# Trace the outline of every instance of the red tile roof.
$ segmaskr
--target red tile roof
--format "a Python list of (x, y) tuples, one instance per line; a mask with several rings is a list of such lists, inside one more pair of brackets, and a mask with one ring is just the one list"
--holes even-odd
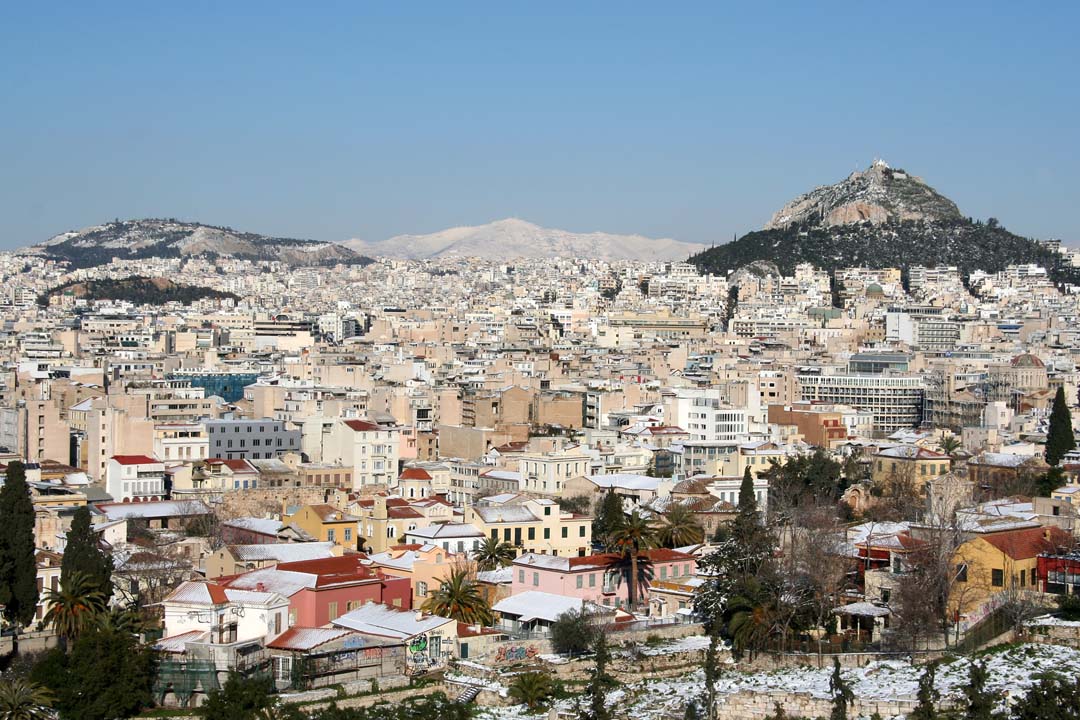
[(399, 479), (406, 480), (431, 480), (432, 476), (426, 471), (421, 468), (407, 468), (399, 475)]
[(357, 432), (361, 432), (380, 431), (386, 429), (379, 425), (368, 421), (358, 420), (346, 420), (344, 425)]
[(1069, 543), (1071, 539), (1069, 534), (1056, 527), (1035, 527), (989, 534), (981, 537), (988, 543), (1006, 555), (1015, 560), (1032, 559), (1042, 553), (1053, 552)]
[(158, 464), (160, 461), (145, 455), (116, 455), (111, 458), (122, 465), (125, 465)]

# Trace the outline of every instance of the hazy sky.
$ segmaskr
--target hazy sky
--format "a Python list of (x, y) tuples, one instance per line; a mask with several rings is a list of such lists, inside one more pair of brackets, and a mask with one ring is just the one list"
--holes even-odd
[(425, 232), (512, 216), (568, 230), (630, 232), (717, 243), (760, 226), (792, 196), (866, 166), (877, 156), (920, 175), (974, 217), (995, 216), (1015, 232), (1080, 244), (1080, 84), (1080, 3), (928, 2), (657, 3), (196, 2), (6, 3), (0, 14), (0, 248), (32, 244), (55, 233), (121, 217), (172, 216), (279, 235), (338, 240)]

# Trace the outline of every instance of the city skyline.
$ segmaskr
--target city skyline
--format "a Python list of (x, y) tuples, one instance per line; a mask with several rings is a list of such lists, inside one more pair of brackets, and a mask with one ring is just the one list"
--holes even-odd
[[(516, 217), (550, 228), (668, 237), (709, 246), (759, 228), (788, 200), (812, 187), (833, 183), (879, 156), (922, 177), (975, 218), (995, 217), (1017, 234), (1076, 243), (1079, 227), (1069, 182), (1080, 148), (1068, 119), (1075, 109), (1066, 71), (1080, 59), (1067, 31), (1078, 12), (1067, 4), (1031, 10), (999, 4), (969, 8), (846, 8), (843, 13), (796, 7), (737, 10), (701, 5), (663, 14), (645, 6), (593, 6), (557, 15), (473, 4), (467, 12), (433, 5), (408, 10), (322, 6), (316, 14), (274, 5), (175, 11), (120, 3), (104, 8), (13, 8), (0, 34), (9, 112), (0, 117), (6, 170), (0, 181), (0, 250), (32, 245), (61, 232), (122, 218), (173, 217), (270, 234), (326, 240), (376, 240)], [(1039, 36), (1038, 52), (1029, 52), (1032, 34)]]

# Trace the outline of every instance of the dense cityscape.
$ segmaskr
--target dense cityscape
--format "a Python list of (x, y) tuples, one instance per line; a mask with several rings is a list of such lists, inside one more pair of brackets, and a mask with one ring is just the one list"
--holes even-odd
[(1080, 225), (1076, 189), (1080, 4), (764, 3), (155, 3), (10, 3), (0, 23), (0, 158), (0, 720), (1080, 720)]

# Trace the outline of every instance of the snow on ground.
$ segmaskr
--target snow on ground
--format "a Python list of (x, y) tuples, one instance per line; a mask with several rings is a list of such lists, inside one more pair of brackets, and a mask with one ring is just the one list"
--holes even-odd
[[(1023, 696), (1041, 675), (1053, 672), (1075, 677), (1080, 671), (1080, 650), (1054, 645), (1030, 644), (1007, 648), (976, 659), (986, 663), (989, 673), (988, 688), (1004, 700)], [(624, 686), (609, 695), (608, 704), (619, 703), (620, 709), (637, 720), (655, 720), (681, 714), (688, 699), (700, 696), (703, 690), (703, 672), (698, 670), (677, 678), (648, 680)], [(803, 693), (820, 698), (830, 698), (828, 687), (832, 668), (792, 668), (768, 672), (753, 673), (724, 671), (718, 682), (718, 691), (721, 695), (743, 691)], [(874, 662), (866, 667), (842, 671), (859, 699), (914, 699), (923, 669), (901, 660)], [(966, 657), (944, 662), (937, 670), (936, 686), (944, 698), (959, 697), (962, 687), (967, 684), (970, 662)], [(485, 720), (519, 720), (546, 716), (541, 713), (529, 714), (524, 707), (484, 708), (479, 717)], [(558, 701), (555, 706), (562, 711), (572, 710), (571, 701)]]
[(1080, 627), (1080, 621), (1071, 621), (1055, 617), (1052, 615), (1045, 615), (1033, 619), (1027, 622), (1027, 625), (1035, 627), (1042, 626), (1071, 627)]
[(709, 645), (709, 638), (702, 635), (700, 636), (690, 636), (682, 638), (656, 646), (643, 648), (643, 653), (648, 656), (654, 656), (671, 654), (680, 652), (697, 651), (702, 651), (707, 649)]

